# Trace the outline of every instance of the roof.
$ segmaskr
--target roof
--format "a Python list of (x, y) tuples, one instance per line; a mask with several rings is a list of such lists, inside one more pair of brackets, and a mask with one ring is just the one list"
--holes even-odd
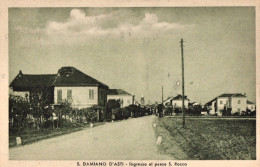
[(246, 96), (240, 93), (237, 93), (232, 96), (233, 97), (246, 97)]
[(108, 86), (97, 80), (85, 74), (77, 69), (73, 67), (61, 67), (63, 68), (59, 69), (58, 74), (44, 74), (36, 75), (28, 74), (24, 74), (20, 71), (19, 73), (11, 83), (10, 86), (15, 91), (27, 91), (31, 89), (32, 88), (44, 87), (59, 86), (99, 86), (108, 89)]
[(235, 94), (229, 94), (225, 93), (218, 96), (219, 97), (230, 97), (234, 95)]
[(108, 95), (131, 95), (131, 94), (121, 89), (109, 89), (108, 91)]
[[(178, 94), (176, 97), (173, 97), (173, 100), (182, 100), (182, 95)], [(184, 96), (184, 99), (188, 99), (187, 96)]]
[(188, 104), (192, 105), (198, 105), (200, 103), (194, 102), (192, 102)]
[(247, 104), (255, 104), (252, 102), (247, 100)]
[(216, 98), (213, 99), (205, 104), (206, 105), (211, 105), (212, 103), (212, 102), (216, 101)]
[(240, 93), (235, 93), (231, 94), (223, 93), (225, 94), (221, 94), (221, 95), (217, 97), (246, 97), (246, 96)]
[(104, 87), (108, 89), (108, 86), (84, 73), (77, 69), (73, 67), (62, 67), (58, 72), (57, 77), (54, 83), (54, 86), (99, 86)]
[(167, 99), (162, 102), (165, 102), (173, 98), (172, 95), (171, 97), (167, 97)]
[(223, 94), (222, 94), (213, 99), (205, 104), (206, 105), (211, 105), (213, 101), (215, 101), (217, 98), (222, 97), (226, 98), (233, 97), (246, 97), (246, 96), (240, 93), (225, 93)]
[(31, 88), (48, 87), (53, 85), (54, 80), (55, 82), (56, 75), (54, 74), (48, 74), (36, 75), (22, 74), (20, 70), (20, 72), (11, 83), (10, 86), (11, 87), (16, 91), (25, 91)]
[[(169, 97), (165, 100), (162, 102), (165, 102), (169, 100), (182, 100), (182, 95), (178, 94), (177, 96), (173, 97)], [(189, 100), (186, 95), (185, 97), (184, 95), (184, 99)]]

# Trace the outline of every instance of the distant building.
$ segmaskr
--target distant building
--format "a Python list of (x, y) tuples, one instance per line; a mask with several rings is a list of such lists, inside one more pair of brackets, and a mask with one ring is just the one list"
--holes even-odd
[(225, 109), (231, 111), (231, 114), (237, 113), (241, 115), (242, 111), (246, 111), (247, 107), (247, 97), (244, 95), (240, 93), (230, 94), (224, 93), (204, 105), (208, 106), (210, 109), (210, 114), (213, 114), (222, 115), (223, 110)]
[(39, 74), (41, 75), (24, 74), (20, 71), (18, 75), (15, 78), (10, 85), (10, 87), (13, 91), (14, 94), (22, 94), (26, 92), (29, 96), (34, 93), (38, 93), (41, 94), (41, 97), (46, 99), (51, 104), (58, 105), (62, 101), (66, 99), (68, 100), (72, 100), (72, 106), (78, 108), (83, 108), (90, 107), (96, 105), (105, 106), (107, 101), (107, 92), (109, 88), (108, 86), (93, 78), (73, 67), (62, 67), (57, 74)]
[(206, 103), (205, 105), (209, 111), (209, 114), (212, 115), (216, 114), (216, 98), (214, 98), (214, 99)]
[(193, 107), (201, 104), (197, 103), (198, 102), (191, 102), (190, 104), (189, 102), (189, 106), (193, 106)]
[(256, 107), (254, 103), (250, 101), (247, 100), (247, 109), (251, 111), (255, 111), (256, 109)]
[(145, 105), (145, 99), (142, 93), (141, 101), (141, 105)]
[[(166, 105), (172, 105), (174, 109), (175, 108), (182, 108), (182, 95), (178, 94), (177, 96), (173, 97), (169, 97), (165, 100), (164, 100), (163, 104)], [(189, 100), (186, 95), (185, 97), (184, 95), (184, 107), (187, 108), (188, 108)]]
[(120, 100), (121, 108), (126, 107), (134, 103), (134, 95), (131, 94), (121, 89), (109, 89), (108, 92), (107, 96), (107, 100)]

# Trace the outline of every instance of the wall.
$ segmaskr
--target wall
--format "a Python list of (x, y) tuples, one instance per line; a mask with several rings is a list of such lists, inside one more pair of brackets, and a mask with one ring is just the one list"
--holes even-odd
[(98, 105), (103, 106), (105, 106), (107, 103), (107, 89), (101, 88), (99, 86), (98, 91)]
[(118, 100), (118, 99), (123, 100), (123, 103), (121, 107), (124, 108), (122, 107), (126, 107), (132, 104), (133, 98), (133, 96), (131, 95), (107, 95), (107, 101), (111, 99)]
[(211, 114), (209, 115), (213, 115), (216, 114), (215, 107), (215, 105), (216, 101), (213, 101), (211, 105), (211, 109), (209, 113)]
[[(228, 108), (229, 104), (229, 98), (227, 97), (218, 97), (217, 100), (217, 110), (220, 111), (218, 110), (223, 110), (226, 105)], [(222, 105), (221, 103), (222, 100)]]
[(256, 110), (255, 109), (255, 105), (253, 104), (247, 104), (247, 108), (252, 111)]
[[(83, 87), (55, 87), (54, 90), (54, 101), (56, 105), (57, 103), (57, 90), (62, 90), (62, 100), (66, 99), (67, 97), (67, 91), (68, 89), (72, 90), (72, 97), (73, 103), (71, 104), (75, 107), (80, 108), (92, 107), (90, 106), (97, 105), (98, 103), (98, 87), (96, 86), (88, 87), (90, 86), (85, 86)], [(94, 90), (94, 98), (92, 99), (89, 98), (89, 89)]]
[(171, 102), (172, 98), (168, 99), (162, 103), (164, 104), (162, 105), (165, 105), (170, 102)]
[[(182, 100), (181, 99), (179, 100), (172, 100), (172, 103), (173, 107), (178, 107), (182, 108)], [(189, 101), (188, 100), (184, 100), (185, 109), (186, 108), (188, 108), (188, 105)]]
[[(245, 97), (232, 97), (231, 105), (232, 109), (232, 113), (237, 113), (235, 112), (241, 113), (242, 111), (246, 111), (247, 105), (247, 98)], [(238, 104), (238, 100), (240, 100), (240, 104)], [(239, 110), (240, 108), (240, 112)]]
[(25, 97), (25, 96), (27, 93), (29, 97), (29, 91), (13, 91), (12, 93), (10, 92), (12, 94), (18, 96)]

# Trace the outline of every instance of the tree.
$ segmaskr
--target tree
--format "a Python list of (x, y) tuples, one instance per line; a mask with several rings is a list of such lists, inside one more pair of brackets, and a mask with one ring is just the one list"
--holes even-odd
[(11, 126), (15, 126), (18, 127), (19, 130), (26, 128), (26, 124), (28, 123), (26, 120), (27, 115), (30, 114), (30, 103), (28, 102), (28, 98), (24, 98), (20, 96), (11, 95), (10, 93), (9, 98), (9, 121), (11, 125)]
[(103, 113), (104, 108), (103, 107), (98, 105), (95, 105), (91, 107), (85, 109), (84, 112), (86, 118), (88, 122), (99, 121), (103, 119), (99, 117), (101, 116), (102, 117), (100, 113)]
[(109, 100), (108, 100), (106, 108), (107, 113), (106, 117), (108, 118), (112, 118), (111, 117), (113, 113), (112, 114), (112, 110), (115, 110), (116, 108), (120, 108), (121, 104), (120, 105), (120, 100), (116, 100), (113, 99)]
[(64, 99), (66, 100), (62, 100), (62, 101), (58, 103), (60, 104), (56, 106), (54, 111), (57, 116), (58, 114), (59, 121), (62, 128), (64, 124), (63, 119), (63, 115), (65, 118), (65, 122), (67, 119), (66, 120), (67, 116), (71, 115), (72, 113), (72, 100), (70, 100)]

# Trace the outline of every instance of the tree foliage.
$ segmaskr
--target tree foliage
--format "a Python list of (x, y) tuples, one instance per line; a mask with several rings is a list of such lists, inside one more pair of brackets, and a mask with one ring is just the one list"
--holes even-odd
[(29, 113), (30, 115), (30, 103), (29, 103), (27, 98), (24, 98), (20, 96), (10, 95), (9, 98), (9, 122), (13, 124), (13, 126), (19, 127), (19, 129), (21, 129), (25, 128), (26, 124), (26, 118)]

